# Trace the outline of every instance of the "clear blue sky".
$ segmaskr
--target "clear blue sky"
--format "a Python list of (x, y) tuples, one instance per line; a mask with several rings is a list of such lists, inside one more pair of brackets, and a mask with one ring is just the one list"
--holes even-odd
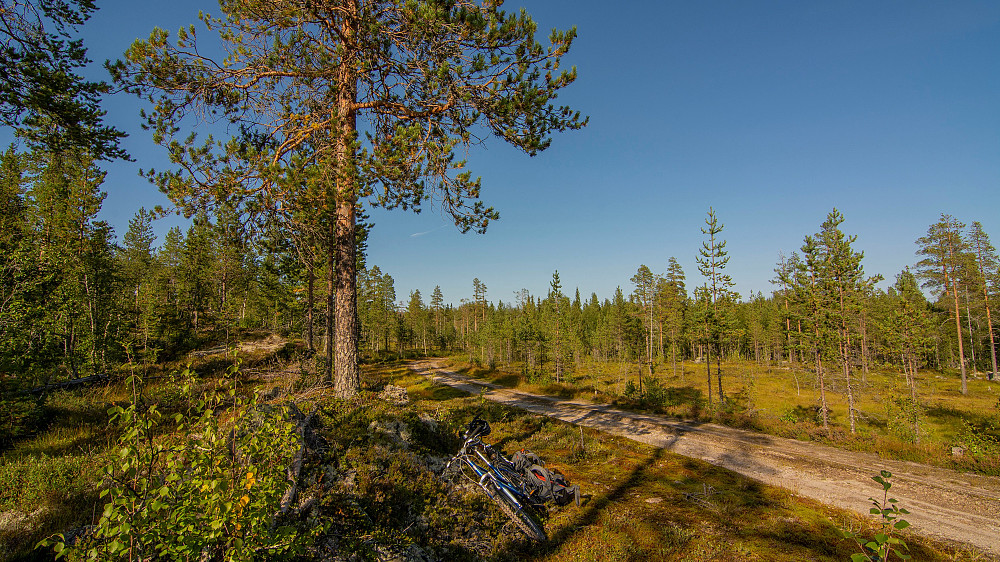
[[(768, 292), (779, 252), (791, 254), (835, 206), (847, 216), (842, 230), (858, 236), (856, 248), (865, 252), (865, 271), (891, 279), (914, 260), (915, 241), (943, 211), (969, 223), (977, 219), (1000, 246), (1000, 3), (993, 1), (677, 1), (607, 2), (592, 0), (527, 0), (507, 3), (508, 10), (524, 5), (543, 31), (576, 25), (579, 36), (567, 59), (578, 68), (579, 79), (559, 97), (592, 118), (585, 130), (557, 135), (550, 149), (531, 159), (494, 140), (469, 155), (470, 169), (483, 178), (483, 199), (502, 214), (486, 235), (460, 234), (434, 205), (420, 214), (375, 212), (368, 259), (394, 277), (399, 301), (418, 288), (427, 300), (436, 284), (450, 303), (470, 297), (476, 276), (487, 285), (489, 300), (511, 302), (518, 288), (544, 295), (554, 270), (559, 270), (565, 291), (609, 298), (617, 286), (630, 293), (632, 276), (641, 263), (660, 274), (674, 255), (685, 269), (689, 290), (702, 282), (695, 263), (708, 207), (716, 209), (731, 258), (727, 271), (744, 297), (750, 291)], [(121, 94), (107, 100), (108, 121), (132, 134), (125, 145), (138, 162), (110, 165), (103, 215), (121, 236), (137, 208), (168, 201), (136, 173), (139, 167), (164, 167), (164, 154), (138, 126), (138, 102)], [(214, 2), (98, 0), (99, 11), (86, 26), (84, 37), (93, 59), (115, 58), (137, 37), (146, 37), (154, 25), (173, 31), (196, 20), (198, 9), (218, 13)], [(181, 220), (167, 218), (157, 228), (160, 234)]]

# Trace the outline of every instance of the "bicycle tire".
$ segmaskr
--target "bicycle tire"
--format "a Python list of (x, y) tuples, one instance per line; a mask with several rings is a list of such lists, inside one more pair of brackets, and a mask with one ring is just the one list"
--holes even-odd
[(534, 515), (527, 510), (518, 506), (501, 490), (493, 483), (488, 483), (492, 493), (492, 498), (499, 506), (505, 515), (512, 520), (521, 531), (529, 538), (536, 541), (543, 542), (547, 540), (547, 536), (541, 523), (537, 521)]

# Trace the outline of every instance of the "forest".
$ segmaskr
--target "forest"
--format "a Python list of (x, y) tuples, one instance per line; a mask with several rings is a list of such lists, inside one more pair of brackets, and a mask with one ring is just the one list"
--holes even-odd
[[(533, 295), (522, 289), (514, 303), (491, 302), (485, 281), (472, 279), (472, 298), (454, 306), (436, 286), (427, 299), (417, 288), (402, 299), (390, 274), (360, 257), (357, 304), (360, 348), (369, 360), (412, 353), (468, 356), (468, 360), (493, 367), (516, 365), (528, 376), (562, 382), (586, 362), (614, 365), (643, 365), (637, 376), (604, 390), (623, 395), (626, 381), (642, 394), (643, 380), (663, 371), (676, 374), (679, 364), (692, 360), (706, 365), (708, 404), (728, 392), (721, 362), (751, 361), (758, 365), (789, 364), (813, 373), (821, 389), (834, 385), (850, 396), (868, 371), (890, 368), (904, 374), (911, 385), (918, 369), (955, 373), (964, 394), (969, 376), (995, 377), (996, 357), (991, 310), (999, 281), (997, 253), (978, 221), (968, 226), (945, 214), (913, 246), (921, 259), (884, 290), (875, 285), (882, 277), (866, 274), (853, 237), (839, 230), (844, 217), (834, 209), (815, 234), (805, 235), (801, 249), (775, 263), (772, 293), (740, 295), (726, 269), (725, 229), (711, 210), (705, 220), (705, 242), (697, 251), (698, 277), (689, 277), (672, 256), (662, 274), (642, 265), (610, 298), (568, 290), (556, 270), (547, 295)], [(248, 230), (235, 211), (196, 214), (186, 232), (173, 227), (159, 244), (153, 234), (154, 212), (139, 208), (119, 242), (110, 226), (96, 218), (103, 198), (101, 169), (80, 154), (22, 153), (10, 149), (2, 156), (2, 269), (3, 379), (7, 396), (87, 377), (119, 375), (130, 364), (150, 365), (178, 358), (206, 343), (233, 341), (240, 332), (265, 331), (298, 338), (323, 371), (334, 314), (324, 263), (318, 251), (274, 222)], [(35, 398), (3, 401), (6, 439), (16, 438), (44, 404), (44, 391)], [(364, 225), (358, 234), (363, 249)]]
[[(760, 420), (780, 421), (809, 437), (859, 447), (879, 423), (894, 432), (903, 458), (925, 445), (930, 408), (953, 424), (914, 460), (936, 459), (959, 433), (970, 460), (957, 467), (994, 475), (1000, 468), (1000, 438), (992, 411), (969, 415), (968, 405), (931, 405), (923, 393), (942, 390), (990, 403), (998, 367), (991, 306), (1000, 296), (1000, 258), (981, 224), (944, 214), (914, 243), (915, 263), (888, 281), (862, 267), (863, 254), (837, 208), (788, 256), (777, 254), (771, 292), (743, 294), (727, 271), (726, 227), (711, 207), (704, 220), (702, 246), (676, 250), (696, 257), (697, 272), (684, 272), (675, 256), (655, 256), (625, 272), (614, 295), (587, 294), (554, 271), (545, 295), (522, 290), (511, 303), (490, 297), (486, 279), (470, 279), (472, 298), (458, 300), (436, 288), (396, 288), (391, 263), (368, 262), (369, 208), (417, 211), (433, 199), (460, 231), (484, 232), (499, 215), (479, 199), (480, 185), (460, 156), (487, 134), (531, 156), (548, 148), (553, 134), (585, 128), (589, 118), (554, 101), (576, 78), (576, 69), (559, 67), (577, 32), (553, 30), (543, 46), (527, 13), (506, 13), (495, 2), (221, 2), (222, 18), (201, 14), (202, 24), (219, 42), (205, 51), (191, 27), (172, 37), (158, 27), (107, 65), (111, 84), (82, 77), (91, 62), (77, 33), (97, 7), (91, 0), (5, 3), (0, 13), (0, 122), (14, 139), (0, 157), (0, 558), (45, 559), (48, 548), (71, 559), (292, 559), (351, 551), (378, 560), (415, 547), (443, 559), (573, 559), (574, 551), (558, 552), (578, 529), (587, 529), (575, 552), (621, 548), (621, 555), (746, 551), (840, 557), (854, 549), (823, 509), (708, 466), (548, 421), (415, 381), (404, 360), (429, 356), (442, 357), (465, 372), (569, 396), (585, 395), (626, 408), (767, 430)], [(586, 513), (556, 512), (548, 522), (562, 537), (535, 553), (509, 536), (483, 500), (453, 494), (436, 478), (434, 465), (453, 452), (462, 423), (484, 411), (511, 445), (526, 443), (590, 480), (597, 496)], [(174, 205), (169, 209), (137, 208), (123, 233), (101, 218), (107, 162), (132, 158), (123, 148), (124, 133), (104, 121), (103, 101), (110, 95), (135, 95), (148, 104), (140, 116), (153, 141), (169, 155), (172, 168), (142, 172)], [(627, 486), (725, 487), (731, 495), (722, 507), (679, 506), (687, 521), (637, 527), (603, 520), (624, 511), (626, 487), (611, 488), (617, 465), (632, 467)], [(794, 521), (805, 529), (744, 546), (732, 536), (765, 534), (760, 521)], [(793, 390), (801, 403), (765, 415), (754, 401)], [(732, 516), (732, 527), (705, 538), (694, 531), (710, 525), (717, 507)], [(191, 220), (157, 239), (154, 226), (171, 211)], [(922, 541), (913, 548), (934, 561), (955, 550)], [(407, 385), (399, 403), (383, 395), (397, 383)], [(873, 414), (873, 400), (895, 416)]]

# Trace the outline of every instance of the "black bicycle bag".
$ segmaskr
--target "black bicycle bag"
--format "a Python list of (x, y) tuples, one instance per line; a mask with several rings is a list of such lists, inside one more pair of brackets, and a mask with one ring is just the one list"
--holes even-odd
[(534, 453), (523, 451), (515, 452), (511, 459), (516, 471), (521, 474), (530, 497), (541, 504), (551, 502), (561, 506), (566, 505), (574, 501), (580, 506), (580, 493), (578, 485), (570, 485), (565, 476), (556, 470), (547, 470), (539, 456)]

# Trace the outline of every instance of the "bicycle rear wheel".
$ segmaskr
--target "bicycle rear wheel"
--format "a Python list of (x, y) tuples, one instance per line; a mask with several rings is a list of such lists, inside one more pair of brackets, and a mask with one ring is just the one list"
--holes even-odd
[(522, 508), (509, 498), (505, 492), (497, 487), (493, 482), (487, 483), (490, 488), (491, 494), (494, 501), (498, 504), (501, 509), (517, 526), (525, 535), (531, 539), (538, 541), (547, 541), (547, 536), (542, 525), (528, 508)]

